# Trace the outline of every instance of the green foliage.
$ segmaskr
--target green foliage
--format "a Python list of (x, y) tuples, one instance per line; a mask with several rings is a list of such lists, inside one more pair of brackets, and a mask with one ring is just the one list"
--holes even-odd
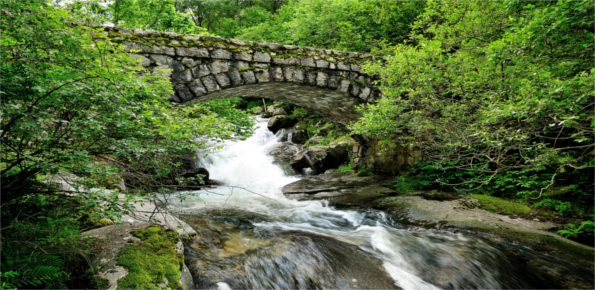
[(275, 14), (259, 24), (243, 29), (240, 38), (258, 41), (262, 40), (266, 41), (343, 50), (379, 53), (385, 53), (388, 46), (403, 43), (411, 30), (410, 25), (423, 10), (426, 1), (387, 1), (375, 0), (371, 1), (353, 0), (304, 0), (288, 2)]
[(393, 186), (394, 190), (398, 192), (399, 193), (406, 193), (416, 189), (416, 184), (415, 180), (407, 176), (397, 176), (394, 181)]
[(473, 198), (477, 199), (482, 209), (492, 212), (500, 214), (513, 215), (526, 215), (532, 212), (531, 208), (524, 204), (517, 202), (509, 201), (501, 199), (496, 197), (485, 195), (480, 195), (470, 195), (469, 198)]
[(556, 195), (557, 199), (581, 204), (586, 207), (593, 206), (593, 170), (594, 166), (592, 133), (595, 126), (595, 116), (591, 111), (595, 71), (592, 66), (593, 52), (593, 5), (591, 1), (546, 1), (530, 2), (508, 1), (429, 1), (424, 13), (417, 20), (410, 35), (412, 45), (398, 45), (386, 64), (370, 64), (363, 69), (366, 73), (378, 76), (383, 98), (376, 103), (362, 106), (363, 117), (352, 127), (354, 133), (388, 139), (391, 144), (419, 148), (425, 156), (416, 171), (421, 177), (417, 185), (427, 188), (440, 187), (512, 198), (534, 199), (555, 194), (550, 188), (574, 186), (574, 190)]
[(2, 264), (2, 269), (19, 269), (19, 271), (9, 271), (3, 274), (3, 281), (7, 288), (20, 288), (45, 286), (46, 289), (63, 289), (67, 288), (64, 283), (67, 279), (66, 274), (62, 269), (62, 260), (56, 256), (52, 256), (39, 252), (35, 252), (26, 257), (14, 256), (7, 257)]
[(307, 109), (302, 108), (298, 107), (294, 109), (293, 114), (293, 115), (299, 119), (302, 119), (310, 114)]
[(201, 103), (201, 105), (208, 109), (219, 117), (228, 122), (221, 125), (223, 126), (222, 130), (226, 130), (233, 133), (235, 137), (243, 140), (253, 135), (252, 127), (257, 123), (244, 110), (240, 110), (235, 108), (243, 99), (235, 97), (237, 98), (232, 98), (213, 100)]
[(365, 167), (360, 169), (359, 169), (356, 174), (361, 177), (364, 176), (373, 176), (374, 174), (371, 170)]
[(186, 34), (198, 34), (209, 35), (206, 29), (195, 24), (193, 20), (194, 15), (190, 12), (186, 13), (176, 9), (175, 0), (117, 0), (108, 2), (101, 0), (76, 0), (66, 4), (71, 8), (73, 12), (78, 14), (84, 21), (96, 24), (104, 24), (108, 22), (120, 27), (131, 28), (151, 29), (162, 31), (171, 31)]
[(347, 164), (349, 165), (341, 165), (337, 168), (336, 172), (339, 173), (349, 172), (353, 173), (354, 171), (351, 165)]
[(154, 285), (165, 282), (164, 277), (169, 281), (168, 286), (172, 289), (183, 289), (183, 286), (179, 283), (180, 277), (181, 263), (183, 263), (183, 257), (178, 256), (174, 249), (174, 245), (179, 241), (176, 233), (170, 230), (164, 230), (160, 225), (154, 225), (144, 230), (132, 230), (131, 234), (143, 241), (138, 244), (130, 244), (125, 247), (116, 259), (119, 265), (128, 269), (128, 275), (118, 281), (118, 289), (162, 289)]
[(569, 223), (571, 224), (567, 224), (566, 229), (558, 231), (557, 233), (565, 237), (571, 237), (576, 238), (580, 235), (584, 235), (589, 236), (592, 238), (595, 232), (595, 222), (588, 220), (590, 221), (584, 221), (578, 226), (575, 224)]

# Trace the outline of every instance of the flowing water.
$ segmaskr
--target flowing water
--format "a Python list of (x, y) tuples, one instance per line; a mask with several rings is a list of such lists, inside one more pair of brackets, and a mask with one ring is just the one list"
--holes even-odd
[(387, 218), (383, 212), (371, 210), (337, 210), (320, 201), (298, 201), (287, 199), (281, 192), (281, 186), (299, 180), (303, 176), (286, 176), (265, 151), (278, 140), (266, 127), (266, 123), (259, 123), (254, 136), (244, 141), (227, 144), (224, 150), (212, 153), (201, 161), (211, 177), (228, 185), (199, 192), (200, 201), (186, 200), (182, 202), (170, 198), (169, 206), (198, 232), (191, 246), (186, 248), (186, 258), (199, 288), (214, 289), (314, 289), (377, 289), (381, 288), (406, 289), (456, 289), (545, 288), (556, 287), (550, 279), (541, 277), (524, 256), (475, 237), (452, 233), (427, 231), (417, 232), (408, 230)]

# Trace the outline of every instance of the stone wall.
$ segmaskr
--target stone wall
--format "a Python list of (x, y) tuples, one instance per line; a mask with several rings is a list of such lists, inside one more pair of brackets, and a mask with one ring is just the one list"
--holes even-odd
[(356, 143), (353, 148), (353, 169), (367, 168), (376, 173), (396, 175), (405, 173), (409, 168), (413, 167), (414, 163), (421, 158), (421, 152), (414, 148), (409, 148), (397, 145), (396, 147), (390, 148), (381, 148), (379, 144), (380, 139), (376, 138), (371, 138), (367, 140), (360, 136), (355, 136)]

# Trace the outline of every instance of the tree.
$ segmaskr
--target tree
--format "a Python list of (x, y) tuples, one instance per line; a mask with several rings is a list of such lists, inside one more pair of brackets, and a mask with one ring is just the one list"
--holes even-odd
[(426, 1), (372, 1), (350, 0), (303, 0), (287, 3), (270, 20), (244, 29), (241, 38), (258, 41), (262, 39), (268, 41), (343, 50), (380, 53), (388, 46), (395, 45), (404, 41), (410, 31), (410, 26), (418, 15), (422, 12)]
[(387, 143), (407, 145), (418, 148), (425, 153), (426, 161), (422, 167), (424, 184), (429, 182), (453, 186), (459, 190), (491, 190), (503, 196), (537, 198), (545, 196), (555, 183), (559, 186), (574, 186), (571, 194), (556, 196), (593, 205), (593, 137), (595, 122), (593, 111), (593, 20), (594, 5), (592, 1), (431, 1), (415, 25), (411, 37), (416, 46), (398, 45), (386, 64), (371, 64), (364, 69), (368, 73), (378, 75), (383, 97), (378, 103), (365, 106), (362, 119), (353, 126), (354, 132), (368, 136), (376, 135), (388, 138)]

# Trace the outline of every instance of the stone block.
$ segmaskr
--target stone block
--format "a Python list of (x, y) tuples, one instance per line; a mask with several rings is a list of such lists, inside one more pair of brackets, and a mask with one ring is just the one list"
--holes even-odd
[(176, 47), (176, 54), (179, 56), (199, 57), (204, 58), (209, 57), (209, 54), (207, 49), (203, 48), (192, 47), (188, 48), (184, 47)]
[(322, 72), (318, 72), (317, 74), (316, 81), (316, 85), (320, 87), (326, 87), (328, 82), (329, 76), (328, 74)]
[(137, 43), (124, 41), (123, 43), (126, 47), (127, 52), (128, 51), (135, 50), (136, 52), (147, 53), (150, 51), (149, 47), (145, 45)]
[(339, 91), (346, 93), (348, 93), (350, 84), (351, 83), (347, 80), (341, 80), (340, 82)]
[(200, 40), (200, 36), (196, 35), (184, 35), (182, 38), (187, 41), (192, 41), (196, 42)]
[(331, 89), (337, 89), (339, 86), (341, 81), (339, 77), (335, 75), (331, 75), (328, 80), (327, 87)]
[(217, 82), (221, 88), (227, 88), (231, 86), (231, 82), (230, 79), (226, 73), (219, 73), (221, 74), (216, 74), (215, 77), (217, 81)]
[(351, 64), (350, 69), (353, 71), (360, 72), (361, 70), (361, 66), (355, 64)]
[(362, 89), (358, 96), (359, 98), (363, 100), (368, 101), (368, 97), (369, 97), (371, 92), (370, 88), (366, 87)]
[(228, 72), (228, 75), (230, 79), (233, 86), (237, 86), (245, 84), (241, 77), (240, 73), (237, 71), (235, 70), (233, 71)]
[(194, 60), (190, 58), (186, 57), (184, 57), (181, 61), (181, 63), (185, 66), (190, 68), (194, 67)]
[(294, 65), (298, 64), (297, 63), (297, 59), (294, 57), (290, 57), (284, 58), (278, 57), (280, 58), (273, 58), (273, 62), (277, 64)]
[(173, 59), (170, 57), (163, 55), (150, 54), (150, 58), (154, 60), (157, 65), (170, 65)]
[(241, 72), (242, 77), (246, 84), (251, 84), (256, 83), (256, 79), (253, 71), (249, 70), (247, 71), (245, 71)]
[(335, 68), (336, 70), (336, 65), (335, 64), (331, 62), (330, 64), (329, 62), (329, 68), (334, 70)]
[(211, 52), (211, 58), (218, 59), (231, 59), (232, 55), (232, 53), (226, 50), (220, 49), (216, 49)]
[(350, 68), (348, 64), (344, 64), (343, 62), (339, 62), (337, 63), (337, 67), (340, 71), (341, 70), (349, 71), (350, 69)]
[(149, 66), (151, 64), (151, 60), (148, 58), (142, 55), (136, 54), (131, 54), (131, 58), (132, 57), (136, 59), (140, 59), (141, 61), (141, 65), (145, 67)]
[(249, 64), (247, 62), (241, 61), (233, 61), (235, 62), (231, 62), (231, 68), (238, 69), (249, 67)]
[(229, 69), (229, 62), (225, 61), (216, 61), (210, 64), (210, 70), (212, 74), (217, 74), (223, 72), (227, 72)]
[(144, 30), (145, 35), (149, 37), (160, 37), (161, 35), (162, 34), (158, 31), (154, 30), (150, 30), (146, 29), (148, 30)]
[(284, 72), (284, 81), (291, 82), (293, 82), (294, 78), (294, 69), (291, 67), (285, 67), (283, 68)]
[(233, 53), (234, 59), (242, 61), (248, 61), (248, 62), (252, 61), (252, 54), (250, 54), (246, 52), (241, 52), (237, 53)]
[(199, 79), (196, 79), (191, 82), (187, 84), (187, 85), (196, 98), (204, 95), (207, 94), (207, 90)]
[(316, 85), (317, 73), (313, 72), (306, 72), (306, 83), (309, 85)]
[(314, 63), (314, 59), (310, 57), (302, 57), (300, 61), (300, 62), (302, 66), (311, 67), (316, 67), (316, 64)]
[(269, 69), (269, 73), (270, 75), (271, 81), (283, 81), (284, 79), (283, 72), (281, 67), (275, 67)]
[(261, 70), (263, 71), (259, 71), (255, 72), (255, 76), (259, 83), (265, 82), (269, 82), (270, 81), (269, 76), (269, 71), (267, 70)]
[(350, 92), (352, 96), (357, 97), (359, 95), (360, 91), (360, 87), (356, 84), (352, 84), (351, 87), (351, 88)]
[(133, 32), (134, 35), (140, 37), (146, 37), (147, 35), (146, 31), (142, 29), (134, 29)]
[(151, 53), (156, 54), (175, 56), (175, 51), (173, 47), (163, 46), (153, 46), (151, 50)]
[(166, 65), (162, 65), (150, 69), (151, 72), (156, 73), (157, 73), (162, 76), (168, 77), (172, 75), (172, 71), (170, 67)]
[(321, 68), (328, 68), (329, 66), (329, 62), (323, 59), (320, 59), (316, 60), (316, 67)]
[(192, 99), (194, 97), (193, 96), (189, 88), (182, 84), (181, 84), (174, 86), (174, 92), (175, 90), (176, 94), (182, 103), (183, 102), (188, 101)]
[(185, 70), (185, 68), (183, 64), (181, 62), (174, 59), (171, 63), (170, 65), (174, 72), (175, 73), (177, 73)]
[(268, 53), (264, 53), (257, 51), (256, 51), (253, 56), (254, 61), (257, 62), (262, 62), (269, 63), (271, 60), (271, 58), (269, 54)]
[(174, 39), (178, 37), (178, 34), (174, 32), (167, 32), (163, 33), (164, 36), (171, 39)]
[(210, 70), (208, 65), (204, 64), (203, 64), (196, 67), (192, 70), (192, 72), (195, 78), (197, 78), (209, 75), (211, 74)]
[(246, 44), (246, 42), (241, 40), (235, 39), (229, 39), (230, 42), (235, 45), (241, 46), (245, 46)]
[(192, 80), (192, 76), (190, 71), (188, 70), (180, 72), (174, 73), (171, 75), (172, 83), (175, 83), (188, 82)]
[(302, 83), (304, 82), (305, 78), (305, 73), (303, 69), (295, 69), (294, 72), (293, 78), (293, 82)]
[(202, 82), (209, 93), (212, 93), (220, 90), (220, 88), (214, 76), (210, 75), (201, 79)]

